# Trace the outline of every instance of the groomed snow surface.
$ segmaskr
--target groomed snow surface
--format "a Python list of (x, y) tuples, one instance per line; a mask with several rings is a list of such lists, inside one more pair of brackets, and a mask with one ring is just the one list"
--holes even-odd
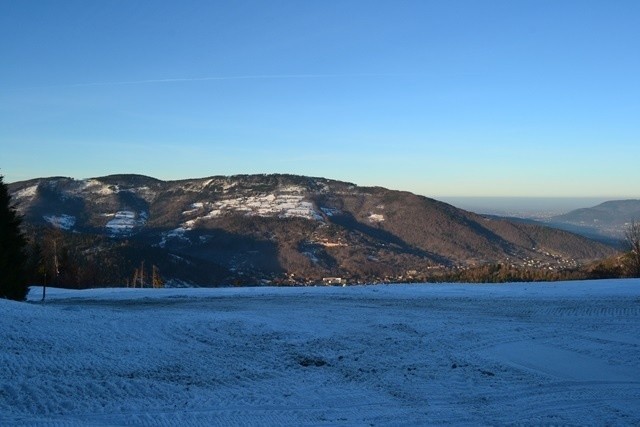
[(640, 279), (542, 284), (474, 285), (397, 285), (333, 288), (105, 289), (81, 291), (48, 290), (46, 304), (40, 303), (41, 289), (33, 288), (27, 304), (0, 300), (0, 425), (428, 425), (432, 424), (611, 425), (640, 425)]

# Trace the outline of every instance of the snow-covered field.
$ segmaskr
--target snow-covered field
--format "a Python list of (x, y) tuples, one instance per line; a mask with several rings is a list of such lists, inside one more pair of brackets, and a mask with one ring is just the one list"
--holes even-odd
[(0, 300), (0, 425), (388, 425), (469, 424), (640, 425), (640, 279), (544, 284), (474, 285), (398, 285), (336, 288), (108, 289), (81, 291), (49, 290), (46, 304), (39, 303), (41, 289), (32, 289), (29, 304)]

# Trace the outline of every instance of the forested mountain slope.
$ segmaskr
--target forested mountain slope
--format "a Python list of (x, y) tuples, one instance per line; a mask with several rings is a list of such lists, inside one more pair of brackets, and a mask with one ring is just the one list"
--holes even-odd
[(44, 239), (42, 246), (47, 247), (46, 237), (54, 228), (73, 259), (79, 260), (77, 268), (100, 282), (121, 282), (128, 279), (138, 264), (156, 265), (167, 279), (207, 285), (254, 282), (260, 280), (280, 282), (318, 282), (324, 277), (341, 277), (353, 282), (426, 277), (438, 270), (502, 262), (510, 265), (560, 269), (612, 255), (615, 251), (609, 247), (570, 233), (545, 227), (483, 217), (435, 200), (409, 193), (376, 187), (360, 187), (353, 184), (327, 179), (288, 175), (253, 175), (223, 176), (175, 181), (163, 181), (141, 175), (113, 175), (83, 180), (58, 177), (38, 179), (10, 184), (13, 200), (33, 235)]

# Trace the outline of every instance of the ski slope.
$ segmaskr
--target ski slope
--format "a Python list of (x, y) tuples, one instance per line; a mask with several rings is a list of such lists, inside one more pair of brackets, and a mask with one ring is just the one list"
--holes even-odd
[(640, 279), (542, 284), (470, 285), (402, 285), (300, 288), (141, 289), (48, 290), (46, 303), (40, 303), (41, 289), (33, 288), (27, 304), (0, 300), (0, 425), (72, 426), (77, 425), (385, 425), (470, 424), (640, 425)]

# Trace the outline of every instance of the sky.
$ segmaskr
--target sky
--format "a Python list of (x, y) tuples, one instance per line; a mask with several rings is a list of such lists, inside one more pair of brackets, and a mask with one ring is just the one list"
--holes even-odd
[(316, 176), (409, 191), (433, 197), (640, 197), (640, 2), (633, 0), (339, 1), (233, 1), (43, 0), (0, 2), (0, 172), (8, 182), (48, 176), (93, 177), (119, 173), (141, 173), (165, 180), (251, 173), (287, 173)]

